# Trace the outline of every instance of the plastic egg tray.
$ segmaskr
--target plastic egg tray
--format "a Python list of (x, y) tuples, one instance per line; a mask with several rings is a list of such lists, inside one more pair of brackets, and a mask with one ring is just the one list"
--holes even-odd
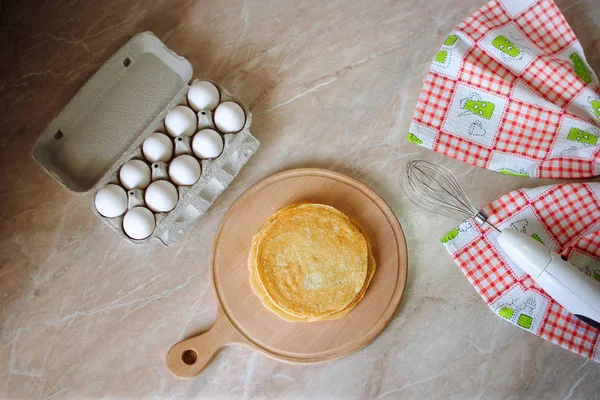
[[(135, 36), (111, 57), (82, 88), (45, 130), (34, 146), (33, 157), (42, 167), (65, 187), (75, 193), (96, 192), (110, 182), (121, 186), (119, 172), (122, 165), (132, 159), (142, 160), (151, 166), (153, 180), (168, 179), (168, 163), (160, 162), (151, 164), (145, 160), (141, 150), (144, 139), (154, 132), (166, 133), (164, 119), (168, 111), (177, 105), (187, 105), (187, 93), (191, 84), (192, 69), (190, 62), (169, 50), (153, 33), (145, 32)], [(248, 109), (217, 83), (209, 80), (220, 90), (220, 103), (233, 100), (242, 107), (246, 115), (245, 125), (239, 133), (223, 134), (224, 146), (222, 154), (217, 158), (199, 160), (202, 168), (200, 179), (192, 186), (178, 186), (179, 200), (174, 209), (166, 213), (155, 213), (156, 225), (154, 232), (146, 239), (136, 240), (127, 236), (122, 227), (123, 216), (108, 219), (98, 213), (92, 201), (92, 211), (122, 237), (132, 243), (143, 244), (155, 239), (168, 246), (174, 243), (210, 206), (232, 181), (260, 145), (250, 132), (252, 116)], [(191, 149), (191, 138), (174, 139), (174, 157), (183, 154), (195, 155)], [(140, 189), (127, 190), (130, 208), (144, 204), (144, 191)], [(210, 109), (197, 112), (200, 129), (207, 127), (215, 129)]]

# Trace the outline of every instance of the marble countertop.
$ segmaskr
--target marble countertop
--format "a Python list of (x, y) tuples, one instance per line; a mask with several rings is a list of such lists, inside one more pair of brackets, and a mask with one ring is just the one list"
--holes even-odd
[[(591, 398), (597, 396), (600, 366), (513, 326), (494, 315), (464, 277), (438, 241), (457, 221), (427, 215), (409, 203), (401, 191), (399, 178), (407, 158), (416, 155), (441, 161), (456, 172), (477, 205), (482, 205), (515, 188), (547, 184), (550, 180), (523, 180), (472, 167), (408, 143), (405, 136), (428, 65), (447, 33), (485, 1), (481, 0), (416, 1), (306, 1), (160, 0), (52, 1), (2, 1), (0, 19), (0, 108), (2, 116), (0, 143), (0, 398), (344, 398)], [(408, 242), (410, 267), (406, 291), (392, 322), (375, 342), (347, 358), (315, 366), (296, 366), (279, 363), (241, 346), (227, 348), (194, 380), (176, 380), (165, 367), (165, 354), (174, 343), (208, 328), (215, 319), (215, 305), (209, 280), (209, 254), (214, 233), (224, 213), (237, 197), (252, 184), (274, 172), (297, 167), (321, 167), (347, 174), (368, 184), (389, 203), (402, 224)], [(42, 130), (99, 66), (136, 32), (151, 30), (175, 51), (192, 62), (196, 76), (212, 78), (240, 98), (254, 112), (253, 132), (261, 142), (261, 148), (209, 211), (177, 244), (167, 249), (158, 243), (142, 247), (131, 246), (98, 220), (90, 210), (92, 195), (70, 194), (33, 162), (30, 149)], [(600, 72), (600, 9), (594, 0), (561, 0), (556, 2), (580, 39), (591, 65)]]

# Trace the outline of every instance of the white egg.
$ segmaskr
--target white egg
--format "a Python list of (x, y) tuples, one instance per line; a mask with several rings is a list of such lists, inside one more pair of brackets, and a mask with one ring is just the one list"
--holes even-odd
[(234, 102), (228, 101), (220, 104), (216, 109), (214, 113), (214, 122), (219, 130), (224, 133), (236, 133), (242, 130), (245, 124), (245, 114), (240, 105)]
[(207, 81), (197, 81), (190, 88), (187, 97), (190, 105), (195, 111), (206, 110), (214, 110), (219, 103), (220, 97), (219, 91), (215, 85)]
[(155, 132), (145, 139), (143, 143), (142, 150), (145, 158), (151, 163), (159, 161), (167, 162), (171, 159), (173, 152), (173, 144), (171, 139), (163, 133)]
[(168, 112), (165, 119), (165, 125), (168, 132), (172, 137), (185, 136), (192, 136), (196, 130), (197, 122), (197, 117), (194, 111), (188, 107), (179, 105), (175, 107)]
[(194, 153), (198, 158), (205, 159), (209, 159), (218, 157), (222, 153), (224, 145), (223, 139), (219, 133), (212, 129), (204, 129), (195, 134), (192, 141), (192, 148)]
[(127, 162), (121, 167), (119, 175), (121, 183), (126, 189), (145, 189), (149, 185), (151, 178), (151, 171), (149, 166), (145, 162), (135, 159)]
[(98, 212), (105, 217), (112, 218), (122, 215), (127, 210), (128, 200), (126, 191), (122, 187), (115, 184), (108, 184), (97, 192), (95, 198), (95, 206)]
[(178, 199), (178, 192), (175, 186), (171, 182), (164, 180), (158, 180), (151, 183), (146, 190), (145, 195), (145, 200), (148, 207), (155, 212), (169, 212), (176, 206)]
[(180, 155), (171, 161), (169, 165), (169, 176), (174, 183), (181, 186), (184, 185), (191, 185), (197, 182), (201, 174), (201, 167), (199, 162), (193, 157), (189, 155)]
[(123, 221), (123, 229), (128, 236), (134, 239), (144, 239), (150, 236), (154, 230), (156, 223), (154, 215), (148, 208), (142, 207), (134, 207), (125, 214)]

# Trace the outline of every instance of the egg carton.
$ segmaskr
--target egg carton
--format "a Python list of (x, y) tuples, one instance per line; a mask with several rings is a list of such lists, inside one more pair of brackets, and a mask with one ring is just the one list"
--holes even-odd
[[(33, 157), (37, 163), (67, 189), (76, 194), (96, 192), (110, 182), (120, 185), (118, 174), (122, 165), (132, 159), (144, 160), (141, 149), (144, 139), (154, 132), (165, 132), (164, 119), (168, 111), (177, 105), (187, 105), (187, 93), (192, 83), (192, 67), (189, 61), (170, 50), (151, 32), (144, 32), (136, 35), (114, 54), (86, 83), (54, 120), (50, 122), (34, 146)], [(173, 244), (203, 214), (232, 181), (259, 146), (259, 142), (250, 132), (252, 114), (243, 104), (217, 83), (206, 79), (198, 79), (210, 81), (220, 90), (220, 102), (233, 101), (239, 104), (247, 115), (243, 130), (234, 134), (223, 134), (224, 148), (222, 154), (214, 160), (200, 160), (202, 171), (200, 179), (192, 186), (178, 186), (179, 200), (172, 212), (155, 213), (156, 225), (154, 232), (146, 239), (138, 240), (128, 237), (122, 227), (123, 217), (107, 218), (99, 214), (92, 202), (92, 209), (95, 214), (127, 241), (136, 244), (144, 244), (156, 239), (166, 246)], [(167, 164), (159, 162), (152, 165), (152, 180), (168, 179)], [(175, 141), (173, 156), (192, 153), (189, 138)], [(130, 208), (144, 204), (143, 190), (127, 190)], [(213, 127), (212, 111), (202, 110), (197, 113), (201, 127)]]

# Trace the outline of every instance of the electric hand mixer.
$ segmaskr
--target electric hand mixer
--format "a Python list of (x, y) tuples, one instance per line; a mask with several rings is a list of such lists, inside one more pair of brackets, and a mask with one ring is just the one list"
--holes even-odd
[(584, 322), (600, 330), (600, 283), (584, 273), (536, 240), (513, 229), (500, 230), (488, 221), (486, 214), (476, 208), (470, 201), (453, 173), (441, 164), (424, 160), (411, 160), (407, 166), (405, 180), (405, 191), (414, 204), (427, 211), (461, 219), (472, 217), (479, 226), (486, 224), (499, 233), (498, 242), (500, 246), (517, 266), (531, 276), (536, 283), (559, 304)]

